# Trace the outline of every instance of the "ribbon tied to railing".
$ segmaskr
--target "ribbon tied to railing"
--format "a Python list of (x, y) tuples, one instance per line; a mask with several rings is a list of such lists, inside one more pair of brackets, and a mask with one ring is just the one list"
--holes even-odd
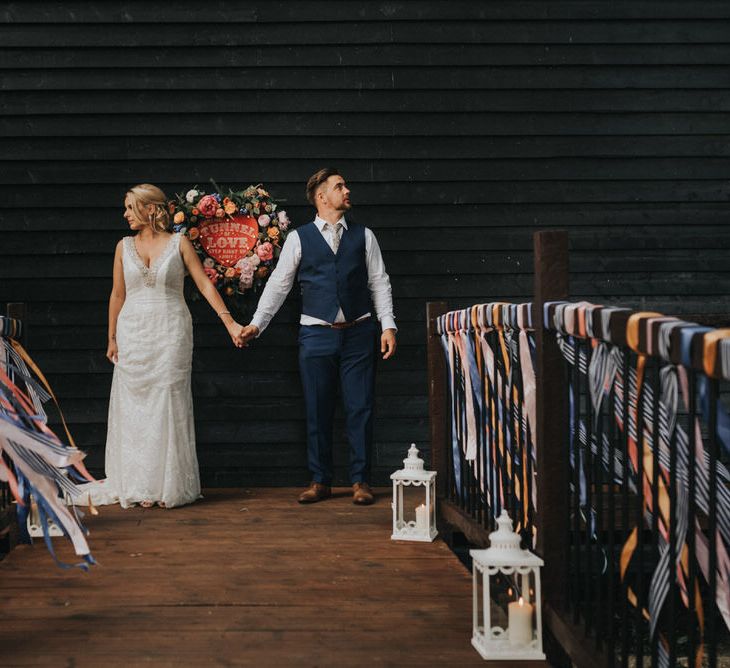
[[(730, 330), (715, 330), (652, 312), (634, 313), (627, 309), (603, 307), (587, 303), (553, 302), (544, 305), (544, 327), (554, 330), (566, 362), (588, 378), (593, 419), (600, 415), (605, 401), (613, 394), (613, 412), (618, 429), (626, 434), (629, 480), (623, 481), (621, 459), (612, 469), (604, 456), (601, 463), (615, 482), (627, 484), (637, 493), (640, 489), (645, 524), (650, 527), (655, 512), (657, 516), (659, 558), (650, 583), (647, 608), (642, 610), (654, 635), (670, 586), (670, 572), (676, 580), (685, 606), (693, 596), (700, 630), (705, 622), (698, 584), (691, 593), (688, 589), (688, 531), (693, 530), (697, 562), (705, 579), (709, 581), (709, 542), (696, 514), (692, 529), (688, 524), (688, 503), (693, 503), (707, 516), (713, 503), (717, 513), (716, 551), (717, 575), (716, 606), (730, 629), (730, 493), (728, 489), (730, 477), (724, 464), (715, 461), (715, 474), (719, 481), (716, 499), (709, 499), (710, 457), (703, 444), (699, 415), (691, 426), (696, 451), (690, 452), (690, 438), (677, 419), (680, 394), (686, 411), (690, 407), (688, 369), (695, 369), (700, 412), (707, 425), (714, 408), (716, 436), (726, 455), (730, 450), (730, 416), (718, 396), (713, 407), (709, 385), (712, 378), (730, 379)], [(579, 434), (570, 433), (571, 465), (580, 467), (580, 498), (593, 538), (598, 539), (592, 525), (594, 510), (585, 506), (588, 497), (584, 463), (576, 453), (578, 439), (596, 455), (598, 451), (595, 423), (590, 430), (578, 418)], [(621, 549), (620, 576), (625, 580), (643, 527), (635, 526)], [(677, 475), (676, 530), (671, 551), (669, 478)], [(658, 397), (645, 375), (648, 356), (664, 362), (659, 371)], [(635, 353), (636, 364), (627, 368), (629, 378), (624, 378), (623, 343)], [(660, 636), (659, 651), (660, 666), (668, 665), (667, 639)], [(571, 427), (579, 409), (579, 398), (570, 387)], [(695, 499), (689, 499), (689, 468), (694, 465), (696, 484)], [(676, 443), (676, 471), (670, 471), (670, 450)], [(634, 606), (641, 605), (633, 589), (627, 585), (627, 595)], [(694, 660), (696, 665), (702, 664), (701, 645)], [(675, 564), (670, 568), (670, 552), (675, 554)], [(588, 340), (588, 345), (577, 345), (577, 340)], [(629, 412), (624, 416), (624, 402)]]
[[(457, 494), (462, 494), (467, 481), (461, 478), (465, 474), (479, 481), (480, 490), (489, 501), (490, 509), (496, 518), (506, 505), (510, 494), (516, 497), (519, 510), (516, 518), (518, 529), (528, 525), (531, 504), (534, 512), (536, 495), (534, 475), (534, 463), (526, 460), (535, 457), (534, 439), (536, 416), (534, 358), (534, 340), (532, 336), (532, 305), (492, 302), (446, 313), (438, 318), (436, 326), (446, 358), (451, 409), (452, 467)], [(489, 461), (489, 475), (481, 475), (476, 469), (478, 450), (482, 453), (482, 461)]]

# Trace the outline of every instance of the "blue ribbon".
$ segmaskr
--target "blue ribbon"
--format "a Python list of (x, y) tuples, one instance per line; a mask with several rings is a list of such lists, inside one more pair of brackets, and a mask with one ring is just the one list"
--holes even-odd
[[(680, 352), (682, 364), (686, 367), (691, 368), (691, 344), (695, 335), (715, 331), (711, 328), (697, 325), (691, 325), (680, 329)], [(716, 432), (718, 438), (726, 455), (730, 455), (730, 417), (719, 398), (716, 401), (716, 413), (717, 417)], [(697, 386), (699, 397), (699, 406), (705, 423), (709, 426), (710, 412), (710, 400), (709, 381), (706, 375), (702, 373), (697, 375)]]
[[(462, 487), (460, 465), (460, 447), (457, 428), (456, 414), (453, 405), (453, 400), (456, 390), (454, 386), (454, 380), (455, 371), (449, 365), (449, 347), (447, 330), (444, 321), (442, 330), (441, 339), (442, 346), (445, 354), (447, 366), (449, 366), (448, 381), (449, 389), (449, 395), (452, 399), (452, 405), (449, 411), (451, 418), (452, 453), (454, 477), (456, 489), (460, 495), (462, 491)], [(441, 316), (445, 318), (448, 316)]]

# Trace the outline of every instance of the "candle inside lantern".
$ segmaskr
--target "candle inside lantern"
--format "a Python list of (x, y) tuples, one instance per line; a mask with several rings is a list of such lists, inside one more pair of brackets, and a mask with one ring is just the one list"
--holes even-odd
[(419, 532), (428, 532), (428, 512), (424, 503), (415, 508), (416, 514), (416, 527)]
[(518, 602), (509, 603), (508, 608), (508, 633), (510, 646), (521, 646), (529, 644), (532, 640), (532, 619), (533, 607), (530, 603), (525, 603), (521, 596)]

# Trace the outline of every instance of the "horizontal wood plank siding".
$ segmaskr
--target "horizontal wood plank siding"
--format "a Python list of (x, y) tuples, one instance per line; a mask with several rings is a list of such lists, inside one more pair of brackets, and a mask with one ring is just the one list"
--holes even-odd
[[(92, 468), (102, 469), (111, 370), (104, 357), (106, 309), (114, 244), (125, 232), (120, 206), (125, 190), (136, 182), (153, 181), (171, 194), (213, 178), (224, 186), (264, 181), (300, 225), (312, 216), (303, 196), (303, 182), (317, 167), (338, 165), (353, 187), (354, 218), (371, 226), (380, 240), (394, 287), (400, 346), (397, 358), (379, 368), (374, 475), (379, 484), (398, 466), (411, 440), (425, 446), (428, 436), (424, 302), (443, 299), (455, 308), (486, 299), (529, 300), (532, 288), (532, 232), (557, 226), (571, 231), (571, 296), (677, 313), (727, 312), (730, 289), (728, 203), (730, 192), (730, 4), (723, 2), (478, 2), (314, 0), (246, 3), (179, 0), (172, 2), (7, 2), (0, 7), (0, 300), (29, 303), (29, 346), (56, 388), (79, 443), (89, 451)], [(201, 303), (191, 303), (195, 324), (194, 387), (198, 449), (205, 485), (298, 484), (307, 481), (302, 400), (296, 368), (297, 300), (291, 297), (262, 339), (244, 353), (230, 349), (225, 332)], [(338, 413), (336, 462), (340, 482), (346, 474), (346, 446)]]

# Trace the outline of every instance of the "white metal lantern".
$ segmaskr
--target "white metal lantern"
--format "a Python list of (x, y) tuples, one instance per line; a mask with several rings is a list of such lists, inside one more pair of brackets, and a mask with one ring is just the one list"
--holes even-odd
[[(542, 641), (542, 625), (540, 569), (544, 564), (543, 560), (527, 550), (520, 549), (520, 536), (512, 530), (512, 521), (504, 509), (497, 520), (498, 530), (490, 534), (490, 548), (481, 550), (469, 550), (473, 563), (473, 629), (472, 644), (484, 659), (495, 660), (544, 660)], [(492, 602), (496, 592), (506, 590), (507, 613), (496, 603), (493, 623)]]
[[(30, 511), (27, 516), (27, 527), (28, 533), (31, 538), (44, 537), (44, 533), (37, 503), (31, 494), (30, 499)], [(59, 537), (64, 535), (62, 530), (49, 516), (47, 519), (47, 532), (49, 537)]]
[(435, 484), (436, 472), (424, 470), (424, 461), (420, 458), (415, 444), (411, 444), (407, 458), (403, 460), (404, 468), (395, 472), (390, 476), (393, 483), (393, 499), (392, 503), (393, 521), (392, 540), (404, 540), (430, 542), (437, 536), (436, 521), (436, 505)]

